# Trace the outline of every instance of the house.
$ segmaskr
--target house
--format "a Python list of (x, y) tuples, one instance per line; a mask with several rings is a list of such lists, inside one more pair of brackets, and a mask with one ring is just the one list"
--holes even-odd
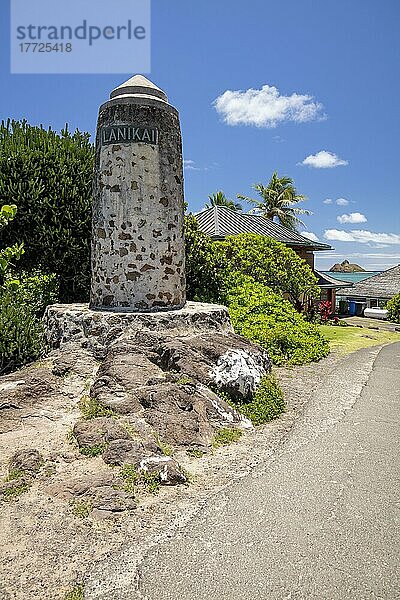
[(284, 244), (292, 249), (311, 267), (318, 279), (318, 284), (321, 289), (321, 298), (331, 301), (334, 307), (336, 289), (344, 286), (348, 287), (348, 283), (330, 277), (315, 270), (314, 263), (314, 252), (332, 250), (331, 246), (327, 244), (313, 241), (261, 215), (251, 214), (233, 210), (223, 206), (215, 206), (196, 214), (200, 230), (216, 241), (223, 240), (228, 236), (244, 233), (252, 233), (272, 238)]
[(382, 272), (372, 276), (357, 283), (350, 287), (341, 288), (337, 295), (349, 301), (365, 304), (368, 308), (378, 306), (382, 308), (386, 305), (387, 301), (400, 292), (400, 264)]

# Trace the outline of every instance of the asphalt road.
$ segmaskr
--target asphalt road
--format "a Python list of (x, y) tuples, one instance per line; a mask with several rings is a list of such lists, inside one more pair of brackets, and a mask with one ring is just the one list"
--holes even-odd
[(400, 344), (393, 344), (382, 349), (377, 356), (372, 349), (352, 354), (327, 381), (323, 382), (301, 420), (275, 454), (250, 476), (243, 478), (209, 501), (188, 526), (174, 537), (150, 551), (140, 566), (137, 590), (130, 597), (140, 597), (149, 600), (293, 600), (302, 599), (329, 600), (400, 599), (399, 562), (399, 473)]

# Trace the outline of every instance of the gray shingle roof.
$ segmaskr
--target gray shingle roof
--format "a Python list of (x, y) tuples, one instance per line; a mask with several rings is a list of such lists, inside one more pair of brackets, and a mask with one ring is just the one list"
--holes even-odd
[(352, 297), (381, 298), (390, 298), (400, 292), (400, 264), (388, 270), (363, 280), (355, 284), (351, 287), (345, 288), (340, 290), (340, 295)]
[(325, 273), (320, 272), (315, 270), (314, 272), (318, 279), (317, 285), (322, 288), (348, 288), (350, 283), (332, 277)]
[(330, 245), (312, 241), (297, 233), (260, 215), (255, 215), (233, 210), (223, 206), (216, 206), (205, 210), (195, 215), (201, 230), (215, 240), (221, 240), (228, 236), (243, 233), (253, 233), (272, 238), (289, 246), (303, 247), (314, 250), (328, 250), (332, 249)]

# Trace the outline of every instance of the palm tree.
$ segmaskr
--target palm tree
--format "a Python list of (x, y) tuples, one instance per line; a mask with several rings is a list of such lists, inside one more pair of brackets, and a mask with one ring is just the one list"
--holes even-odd
[(228, 199), (225, 195), (223, 191), (218, 191), (213, 194), (208, 196), (210, 203), (205, 203), (205, 208), (208, 209), (215, 206), (224, 206), (233, 210), (238, 211), (242, 210), (241, 204), (232, 200)]
[(298, 215), (312, 215), (310, 211), (296, 207), (294, 205), (305, 200), (305, 196), (298, 194), (293, 184), (293, 180), (288, 177), (278, 177), (277, 172), (274, 172), (268, 185), (257, 184), (253, 186), (261, 198), (260, 200), (251, 198), (238, 194), (237, 197), (255, 205), (254, 211), (273, 221), (277, 220), (280, 224), (285, 226), (293, 231), (297, 231), (297, 225), (305, 225), (298, 217)]

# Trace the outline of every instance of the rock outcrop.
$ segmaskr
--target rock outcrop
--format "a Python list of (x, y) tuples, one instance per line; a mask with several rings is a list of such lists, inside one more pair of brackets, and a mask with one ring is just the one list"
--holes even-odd
[(332, 266), (329, 270), (331, 272), (342, 272), (346, 273), (359, 272), (365, 272), (365, 269), (358, 265), (354, 263), (350, 263), (348, 260), (344, 260), (341, 264), (337, 263)]
[[(49, 341), (55, 348), (46, 359), (0, 379), (0, 408), (3, 416), (1, 433), (17, 431), (23, 442), (7, 467), (22, 477), (18, 484), (3, 480), (2, 489), (5, 494), (19, 493), (23, 486), (41, 485), (48, 474), (56, 473), (56, 482), (47, 482), (46, 492), (57, 498), (87, 502), (96, 516), (106, 516), (136, 507), (136, 497), (120, 477), (124, 469), (133, 470), (134, 477), (157, 481), (157, 485), (178, 485), (186, 482), (186, 476), (173, 455), (182, 451), (204, 453), (211, 450), (218, 430), (225, 428), (251, 429), (252, 423), (233, 408), (228, 399), (242, 401), (251, 398), (261, 379), (272, 367), (266, 351), (232, 332), (228, 313), (224, 307), (201, 305), (195, 308), (190, 304), (185, 309), (155, 314), (110, 313), (90, 311), (79, 306), (63, 307), (59, 305), (48, 308), (46, 319)], [(59, 464), (70, 465), (76, 461), (96, 464), (83, 477), (81, 466), (74, 477), (69, 466), (67, 479), (59, 476)], [(35, 421), (39, 426), (32, 439), (27, 439), (25, 424), (33, 428)], [(63, 432), (59, 443), (52, 433), (52, 423), (58, 436)], [(65, 438), (69, 428), (69, 441)]]

